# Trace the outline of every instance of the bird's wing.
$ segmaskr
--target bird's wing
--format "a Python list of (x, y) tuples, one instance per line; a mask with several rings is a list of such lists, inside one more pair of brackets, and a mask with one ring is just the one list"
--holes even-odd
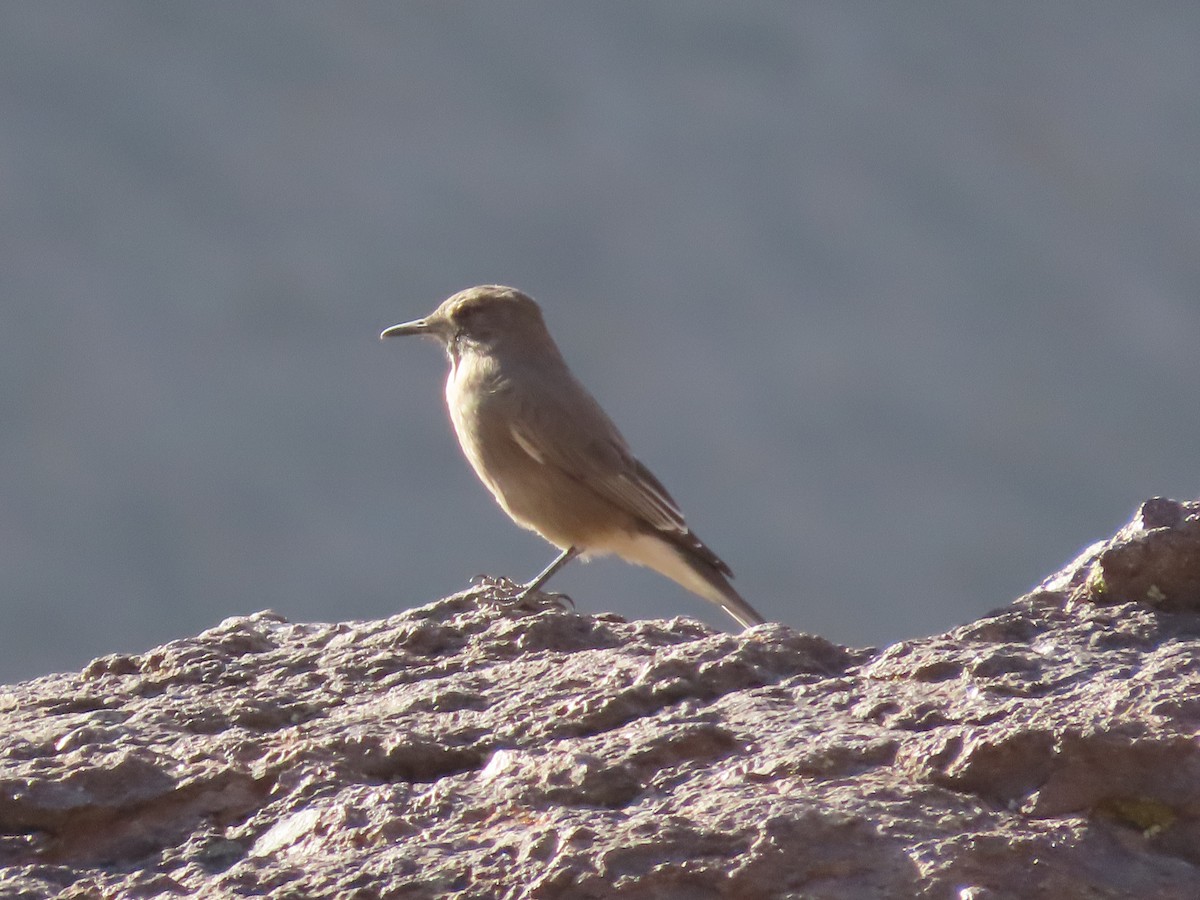
[(683, 536), (690, 534), (678, 505), (654, 475), (632, 455), (619, 432), (592, 398), (584, 393), (587, 402), (569, 407), (551, 402), (522, 406), (519, 414), (509, 421), (514, 441), (537, 462), (555, 468), (654, 529)]

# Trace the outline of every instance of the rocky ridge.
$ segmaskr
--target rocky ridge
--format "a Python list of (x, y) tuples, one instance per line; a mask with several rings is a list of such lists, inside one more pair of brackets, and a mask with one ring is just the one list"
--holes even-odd
[(102, 657), (85, 668), (0, 689), (0, 889), (1, 897), (588, 898), (1194, 898), (1200, 891), (1200, 506), (1156, 499), (1143, 504), (1133, 522), (1005, 609), (944, 634), (873, 651), (848, 649), (777, 624), (724, 635), (687, 619), (632, 622), (553, 609), (501, 610), (468, 591), (381, 621), (322, 624), (291, 623), (269, 612), (229, 620), (197, 636), (139, 654)]

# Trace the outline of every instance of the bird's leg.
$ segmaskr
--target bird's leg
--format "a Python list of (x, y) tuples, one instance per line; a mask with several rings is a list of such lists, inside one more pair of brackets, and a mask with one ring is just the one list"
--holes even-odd
[[(550, 565), (529, 582), (523, 585), (515, 583), (510, 578), (479, 575), (472, 578), (472, 582), (485, 590), (483, 596), (489, 603), (506, 608), (550, 606), (556, 606), (564, 610), (574, 609), (574, 604), (567, 595), (559, 593), (547, 593), (541, 591), (541, 587), (561, 568), (579, 555), (581, 551), (573, 546), (563, 551)], [(539, 593), (542, 599), (535, 602), (535, 596)]]
[(539, 591), (544, 584), (561, 568), (578, 556), (581, 551), (573, 545), (563, 551), (556, 559), (531, 581), (524, 585), (514, 601), (519, 604), (524, 603), (531, 595)]

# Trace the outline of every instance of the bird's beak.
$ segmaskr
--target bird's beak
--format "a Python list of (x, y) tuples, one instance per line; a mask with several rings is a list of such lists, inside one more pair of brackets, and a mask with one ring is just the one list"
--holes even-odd
[(434, 330), (433, 326), (429, 321), (427, 317), (409, 322), (394, 325), (382, 331), (380, 335), (380, 339), (384, 339), (397, 336), (417, 334), (431, 334)]

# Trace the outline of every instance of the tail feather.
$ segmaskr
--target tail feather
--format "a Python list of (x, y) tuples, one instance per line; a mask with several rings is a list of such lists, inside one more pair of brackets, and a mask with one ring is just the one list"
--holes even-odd
[(717, 596), (708, 597), (719, 605), (744, 627), (748, 628), (755, 625), (764, 624), (766, 620), (743, 598), (723, 576), (719, 576), (720, 582), (713, 583), (713, 587), (717, 589)]
[(669, 578), (690, 591), (721, 607), (744, 627), (762, 624), (766, 621), (732, 586), (728, 579), (729, 569), (706, 546), (696, 541), (703, 551), (668, 540), (658, 534), (642, 533), (612, 544), (609, 549), (629, 562), (650, 568)]

